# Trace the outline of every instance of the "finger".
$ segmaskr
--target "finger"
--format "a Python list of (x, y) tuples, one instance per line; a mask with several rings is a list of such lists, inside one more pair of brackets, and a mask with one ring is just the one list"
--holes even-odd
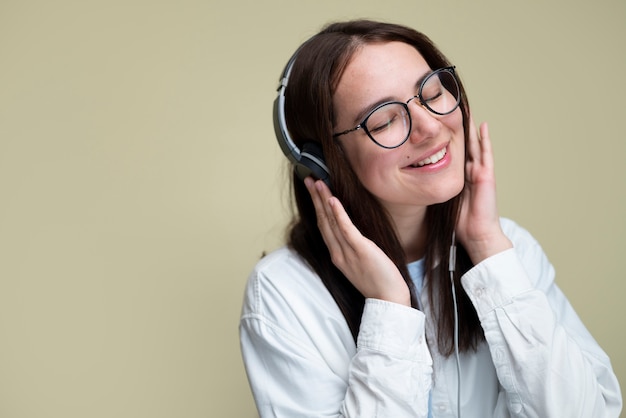
[(493, 163), (493, 157), (492, 146), (489, 133), (489, 128), (487, 123), (483, 122), (480, 127), (480, 135), (481, 159), (483, 164), (491, 166)]
[(480, 160), (481, 154), (481, 150), (480, 139), (478, 135), (478, 131), (475, 124), (472, 116), (470, 114), (469, 132), (469, 136), (467, 145), (468, 149), (468, 160), (473, 162), (474, 161)]
[(305, 179), (305, 185), (311, 196), (316, 213), (317, 220), (317, 224), (323, 239), (330, 252), (340, 253), (343, 251), (341, 245), (336, 236), (336, 220), (335, 220), (331, 210), (328, 206), (328, 197), (331, 195), (329, 189), (327, 198), (323, 196), (324, 189), (317, 184), (310, 176)]
[(337, 198), (332, 195), (332, 193), (326, 184), (322, 181), (317, 181), (315, 184), (326, 212), (326, 218), (330, 232), (332, 232), (334, 238), (344, 252), (348, 246), (344, 232), (346, 228), (353, 225), (344, 208)]
[(337, 223), (337, 237), (342, 243), (345, 249), (349, 249), (356, 253), (358, 246), (358, 240), (362, 240), (363, 236), (351, 220), (340, 201), (335, 197), (331, 197), (329, 200), (329, 206), (330, 206)]
[(307, 177), (304, 181), (306, 187), (311, 197), (315, 210), (317, 219), (317, 223), (318, 227), (324, 236), (330, 232), (330, 227), (327, 212), (323, 198), (321, 197), (319, 189), (316, 187), (315, 182), (311, 177)]

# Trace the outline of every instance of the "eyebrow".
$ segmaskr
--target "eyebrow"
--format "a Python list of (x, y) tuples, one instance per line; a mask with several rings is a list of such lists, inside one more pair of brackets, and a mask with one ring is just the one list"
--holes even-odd
[[(366, 116), (374, 109), (379, 106), (383, 104), (395, 101), (393, 97), (387, 96), (365, 106), (359, 111), (354, 119), (353, 124), (357, 125), (361, 123)], [(427, 77), (434, 71), (430, 69), (425, 73), (416, 81), (415, 86), (415, 90), (418, 91), (425, 78)]]

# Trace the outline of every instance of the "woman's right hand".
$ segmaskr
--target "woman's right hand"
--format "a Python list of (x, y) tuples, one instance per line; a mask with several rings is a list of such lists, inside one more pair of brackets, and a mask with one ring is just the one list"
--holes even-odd
[(363, 236), (352, 222), (338, 199), (332, 195), (330, 190), (323, 181), (315, 181), (310, 177), (306, 177), (305, 184), (311, 196), (317, 215), (317, 223), (334, 264), (366, 298), (374, 298), (411, 306), (409, 289), (398, 269), (392, 261), (375, 243)]

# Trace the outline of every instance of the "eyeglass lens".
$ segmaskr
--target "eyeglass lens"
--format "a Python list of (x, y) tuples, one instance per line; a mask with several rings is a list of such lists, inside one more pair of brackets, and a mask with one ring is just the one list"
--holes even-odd
[[(384, 147), (391, 148), (401, 145), (408, 137), (411, 126), (411, 120), (406, 103), (392, 102), (383, 105), (371, 113), (365, 124), (366, 130), (374, 141)], [(444, 69), (435, 72), (425, 79), (418, 94), (418, 98), (421, 104), (434, 114), (445, 115), (455, 110), (460, 100), (460, 94), (458, 84), (452, 72)]]

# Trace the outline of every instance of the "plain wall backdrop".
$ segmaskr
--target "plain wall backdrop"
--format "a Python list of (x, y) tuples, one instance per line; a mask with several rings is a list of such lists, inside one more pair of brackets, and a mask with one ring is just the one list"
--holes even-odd
[(280, 246), (289, 214), (285, 161), (274, 139), (271, 110), (280, 71), (297, 46), (331, 20), (366, 17), (407, 24), (428, 34), (455, 64), (467, 88), (476, 122), (489, 121), (495, 150), (500, 214), (515, 219), (538, 238), (557, 270), (557, 281), (597, 340), (608, 353), (623, 385), (626, 380), (623, 319), (626, 315), (624, 269), (626, 151), (624, 129), (626, 4), (623, 0), (526, 2), (389, 0), (297, 1), (0, 0), (0, 418), (65, 417), (256, 417), (240, 356), (238, 322), (244, 282), (262, 253)]

